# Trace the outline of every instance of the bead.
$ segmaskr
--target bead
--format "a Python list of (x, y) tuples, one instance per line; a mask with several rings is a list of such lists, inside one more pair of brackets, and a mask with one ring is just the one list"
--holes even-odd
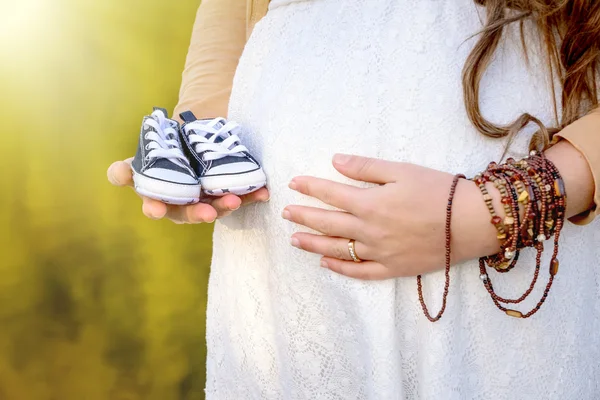
[(512, 217), (506, 217), (504, 220), (504, 224), (506, 225), (510, 225), (514, 224), (514, 218)]
[(534, 150), (533, 149), (530, 153), (529, 152), (530, 156), (534, 156), (538, 153)]
[(507, 309), (505, 312), (508, 316), (511, 316), (517, 318), (521, 318), (523, 317), (522, 313), (516, 310)]
[(535, 236), (534, 235), (534, 233), (533, 228), (532, 230), (531, 228), (527, 230), (528, 235), (531, 237)]
[(552, 189), (551, 185), (547, 184), (544, 186), (546, 192), (548, 192)]
[(533, 177), (538, 173), (533, 169), (529, 169), (528, 171), (528, 175), (532, 177)]
[(497, 235), (497, 239), (500, 240), (506, 239), (507, 235), (506, 233), (498, 233)]
[(501, 223), (502, 221), (501, 217), (497, 216), (494, 216), (491, 221), (492, 224), (497, 225)]
[(548, 205), (548, 209), (550, 210), (554, 210), (556, 207), (557, 206), (553, 203), (552, 203)]
[(542, 242), (548, 239), (546, 237), (544, 234), (541, 234), (537, 236), (537, 240), (538, 242)]
[(505, 258), (511, 260), (516, 256), (515, 252), (509, 249), (507, 249), (504, 254)]
[(550, 274), (553, 276), (557, 275), (559, 268), (559, 263), (558, 259), (554, 258), (555, 259), (552, 259), (550, 267)]
[(501, 199), (501, 203), (504, 204), (509, 204), (511, 203), (511, 199), (508, 197), (504, 197)]
[(491, 195), (487, 194), (483, 195), (484, 202), (485, 201), (492, 201), (492, 199)]
[(562, 194), (559, 196), (564, 196), (566, 195), (566, 191), (564, 185), (564, 181), (562, 179), (558, 179), (558, 183), (560, 192)]
[(529, 212), (527, 216), (528, 219), (531, 220), (535, 219), (536, 215), (536, 213), (532, 211), (533, 212)]
[(490, 162), (488, 166), (488, 169), (493, 169), (497, 167), (497, 163), (495, 162)]
[(554, 191), (556, 196), (561, 196), (563, 195), (561, 189), (559, 185), (559, 181), (557, 180), (555, 180), (554, 183)]
[(484, 283), (487, 282), (488, 278), (487, 274), (480, 274), (480, 277), (479, 275), (480, 280), (484, 282)]
[(510, 266), (510, 262), (505, 262), (498, 265), (497, 269), (502, 270), (506, 270)]
[(514, 158), (511, 157), (509, 158), (505, 161), (509, 164), (514, 164), (515, 162)]
[(554, 221), (552, 220), (546, 220), (545, 222), (545, 226), (550, 229), (551, 228), (554, 226)]
[(518, 201), (522, 203), (526, 201), (529, 197), (529, 193), (527, 191), (523, 191), (519, 196)]

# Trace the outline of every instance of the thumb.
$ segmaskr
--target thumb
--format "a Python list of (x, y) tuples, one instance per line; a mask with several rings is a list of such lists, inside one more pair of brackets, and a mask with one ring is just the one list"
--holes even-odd
[(124, 161), (115, 162), (108, 168), (107, 172), (107, 176), (110, 183), (117, 186), (133, 186), (131, 167), (131, 158)]
[(342, 154), (336, 154), (333, 159), (333, 165), (339, 172), (348, 177), (355, 180), (373, 183), (382, 184), (391, 183), (397, 181), (394, 173), (398, 163), (378, 159)]

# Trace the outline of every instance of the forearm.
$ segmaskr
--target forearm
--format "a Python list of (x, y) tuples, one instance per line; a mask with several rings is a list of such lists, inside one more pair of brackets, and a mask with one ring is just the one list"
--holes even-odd
[[(471, 181), (463, 181), (458, 185), (452, 223), (454, 261), (459, 262), (494, 254), (500, 252), (500, 242), (496, 236), (496, 229), (490, 222), (491, 216), (482, 198), (482, 194), (476, 184)], [(561, 141), (546, 152), (547, 158), (554, 163), (563, 178), (567, 195), (567, 217), (577, 215), (591, 208), (593, 204), (594, 190), (594, 179), (586, 158), (569, 142)], [(493, 199), (494, 209), (501, 218), (505, 217), (499, 191), (488, 183), (487, 188)], [(520, 209), (522, 218), (523, 209)]]
[(197, 14), (182, 80), (178, 105), (175, 109), (175, 118), (180, 112), (191, 110), (198, 118), (211, 118), (221, 116), (226, 116), (233, 79), (238, 62), (245, 45), (246, 33), (246, 0), (203, 0)]

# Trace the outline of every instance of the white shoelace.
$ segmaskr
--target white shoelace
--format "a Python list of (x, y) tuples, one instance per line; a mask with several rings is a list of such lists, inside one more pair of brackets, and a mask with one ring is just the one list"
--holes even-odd
[(156, 131), (150, 131), (145, 134), (145, 138), (149, 141), (145, 148), (148, 152), (145, 159), (150, 160), (158, 158), (165, 158), (186, 169), (189, 169), (187, 160), (180, 147), (177, 137), (178, 133), (174, 126), (170, 123), (160, 111), (156, 111), (152, 113), (152, 118), (147, 118), (143, 124), (154, 129)]
[[(220, 159), (228, 156), (241, 157), (245, 157), (244, 152), (249, 150), (240, 143), (240, 138), (232, 132), (240, 126), (232, 121), (227, 122), (224, 118), (216, 118), (210, 121), (197, 121), (189, 123), (185, 127), (186, 132), (190, 132), (189, 137), (190, 144), (195, 144), (195, 151), (198, 153), (204, 153), (203, 158), (207, 161)], [(224, 140), (220, 142), (215, 142), (219, 138)], [(223, 126), (218, 128), (219, 124)]]

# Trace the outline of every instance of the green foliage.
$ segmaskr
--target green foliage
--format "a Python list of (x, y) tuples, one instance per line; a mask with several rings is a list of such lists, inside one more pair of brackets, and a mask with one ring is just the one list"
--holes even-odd
[(203, 399), (205, 354), (204, 329), (206, 294), (211, 246), (210, 226), (182, 226), (163, 221), (149, 221), (142, 216), (140, 201), (131, 190), (111, 187), (106, 180), (105, 170), (112, 161), (133, 155), (141, 117), (157, 104), (172, 109), (176, 101), (182, 71), (198, 0), (113, 0), (93, 1), (65, 0), (0, 0), (0, 86), (1, 91), (0, 193), (0, 400), (188, 400)]

